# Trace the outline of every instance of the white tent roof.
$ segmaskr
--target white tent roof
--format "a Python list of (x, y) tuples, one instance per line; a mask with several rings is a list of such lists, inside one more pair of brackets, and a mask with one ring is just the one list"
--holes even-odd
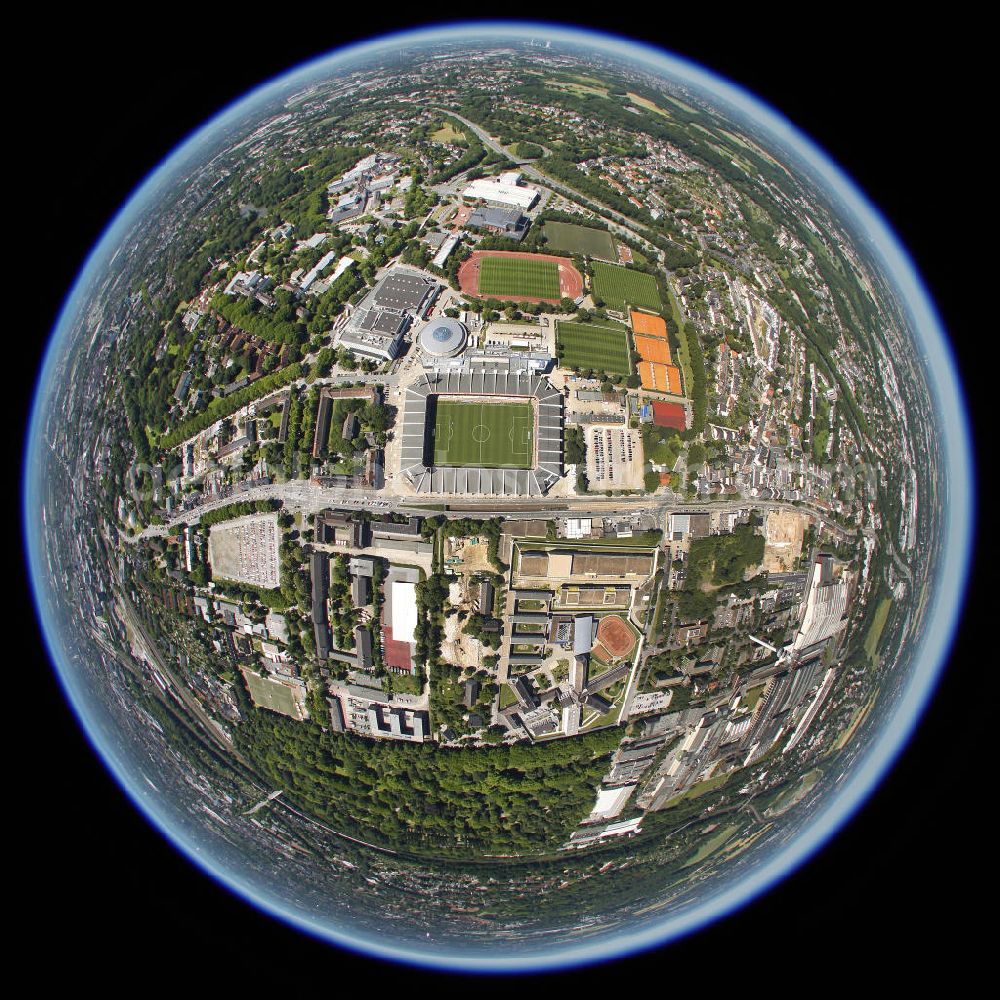
[(417, 622), (417, 611), (415, 591), (415, 584), (397, 580), (392, 582), (391, 603), (391, 611), (392, 617), (391, 626), (394, 640), (413, 643), (415, 627)]

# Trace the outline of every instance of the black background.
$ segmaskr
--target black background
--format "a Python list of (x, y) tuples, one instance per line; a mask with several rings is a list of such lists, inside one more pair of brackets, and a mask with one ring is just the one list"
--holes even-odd
[[(7, 218), (26, 215), (9, 239), (30, 250), (27, 291), (33, 306), (17, 319), (24, 378), (15, 380), (27, 410), (34, 371), (64, 295), (93, 243), (131, 191), (183, 137), (232, 100), (281, 71), (351, 40), (420, 22), (371, 5), (373, 22), (361, 23), (365, 10), (291, 5), (258, 17), (237, 6), (215, 14), (158, 7), (155, 23), (133, 9), (128, 20), (99, 15), (34, 21), (22, 36), (23, 69), (10, 122), (17, 184), (8, 188)], [(951, 334), (974, 413), (994, 359), (995, 319), (986, 330), (973, 287), (991, 265), (981, 218), (990, 168), (964, 142), (976, 27), (949, 23), (879, 24), (864, 9), (833, 15), (827, 23), (800, 23), (798, 13), (750, 8), (732, 16), (699, 4), (700, 10), (673, 9), (658, 22), (579, 16), (578, 21), (668, 47), (748, 87), (819, 142), (880, 208), (915, 258)], [(969, 710), (970, 681), (987, 668), (974, 614), (982, 583), (971, 585), (969, 611), (938, 693), (905, 755), (859, 815), (811, 862), (751, 906), (694, 936), (642, 956), (564, 975), (569, 987), (637, 988), (639, 976), (653, 975), (665, 988), (743, 989), (766, 965), (790, 989), (788, 975), (815, 972), (823, 982), (857, 974), (869, 962), (887, 972), (904, 959), (961, 974), (973, 952), (969, 903), (980, 889), (978, 868), (992, 839), (975, 797), (977, 760), (973, 751), (981, 704)], [(17, 855), (32, 878), (23, 916), (29, 936), (45, 935), (50, 957), (76, 971), (81, 980), (138, 974), (177, 988), (201, 979), (236, 986), (283, 984), (339, 991), (355, 973), (376, 990), (459, 986), (458, 979), (374, 962), (308, 938), (256, 912), (199, 873), (147, 825), (93, 755), (58, 691), (36, 629), (29, 631), (20, 662), (37, 677), (39, 707), (12, 767), (27, 786), (17, 805), (22, 843)], [(446, 22), (468, 11), (439, 4), (435, 20)], [(559, 12), (535, 3), (523, 12), (557, 20)], [(21, 595), (24, 629), (32, 620), (26, 585)]]

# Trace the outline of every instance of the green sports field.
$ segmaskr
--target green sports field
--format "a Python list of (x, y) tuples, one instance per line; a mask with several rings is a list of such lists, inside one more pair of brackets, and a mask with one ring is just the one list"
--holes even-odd
[(250, 690), (251, 696), (255, 705), (297, 719), (304, 719), (304, 713), (289, 687), (270, 677), (262, 677), (251, 670), (243, 669), (242, 672)]
[(516, 300), (522, 297), (560, 299), (560, 283), (557, 263), (551, 260), (499, 257), (483, 257), (480, 262), (479, 293), (483, 295)]
[(593, 289), (595, 297), (601, 299), (612, 309), (624, 311), (626, 304), (659, 312), (662, 308), (655, 278), (648, 274), (601, 262), (595, 262), (593, 266)]
[(534, 464), (534, 416), (532, 404), (528, 402), (509, 403), (448, 401), (438, 399), (434, 425), (434, 464), (440, 466), (530, 469)]
[(591, 369), (609, 374), (630, 375), (632, 370), (627, 331), (623, 328), (616, 329), (594, 325), (557, 321), (556, 328), (556, 342), (560, 366), (584, 370)]
[(617, 260), (614, 241), (607, 231), (563, 222), (547, 221), (542, 229), (549, 247), (559, 251), (572, 254), (578, 254), (608, 260)]

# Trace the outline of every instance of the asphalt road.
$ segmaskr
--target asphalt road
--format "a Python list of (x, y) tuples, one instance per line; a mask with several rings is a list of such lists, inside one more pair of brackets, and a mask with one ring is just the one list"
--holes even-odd
[(690, 501), (673, 498), (657, 500), (646, 495), (622, 496), (600, 500), (590, 497), (551, 498), (536, 502), (497, 498), (495, 507), (487, 497), (472, 499), (456, 497), (420, 496), (408, 497), (392, 496), (370, 490), (321, 487), (308, 480), (295, 480), (285, 483), (265, 485), (210, 499), (188, 510), (178, 512), (164, 525), (150, 525), (137, 537), (152, 537), (166, 534), (169, 528), (181, 523), (198, 523), (202, 514), (237, 501), (279, 499), (290, 512), (300, 511), (307, 514), (338, 507), (419, 514), (438, 513), (427, 509), (432, 504), (446, 504), (448, 513), (456, 516), (503, 517), (531, 515), (535, 517), (582, 516), (592, 515), (601, 517), (615, 513), (651, 515), (660, 522), (671, 512), (699, 509), (721, 512), (733, 512), (750, 507), (765, 510), (787, 510), (808, 513), (840, 538), (847, 535), (845, 529), (829, 516), (805, 503), (775, 500)]

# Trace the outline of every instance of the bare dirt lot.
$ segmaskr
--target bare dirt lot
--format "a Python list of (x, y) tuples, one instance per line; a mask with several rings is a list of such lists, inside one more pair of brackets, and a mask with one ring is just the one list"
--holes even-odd
[(445, 660), (455, 665), (466, 667), (477, 667), (482, 663), (483, 648), (478, 641), (461, 630), (459, 616), (455, 615), (446, 616), (445, 625), (445, 636), (441, 646), (442, 655)]
[(765, 546), (763, 562), (763, 569), (768, 572), (788, 572), (794, 569), (801, 552), (804, 533), (809, 520), (809, 516), (790, 511), (773, 510), (768, 513), (765, 532)]
[(489, 550), (487, 542), (480, 542), (476, 543), (466, 542), (463, 552), (463, 556), (465, 564), (464, 568), (469, 574), (480, 572), (493, 572), (494, 568), (489, 561)]

